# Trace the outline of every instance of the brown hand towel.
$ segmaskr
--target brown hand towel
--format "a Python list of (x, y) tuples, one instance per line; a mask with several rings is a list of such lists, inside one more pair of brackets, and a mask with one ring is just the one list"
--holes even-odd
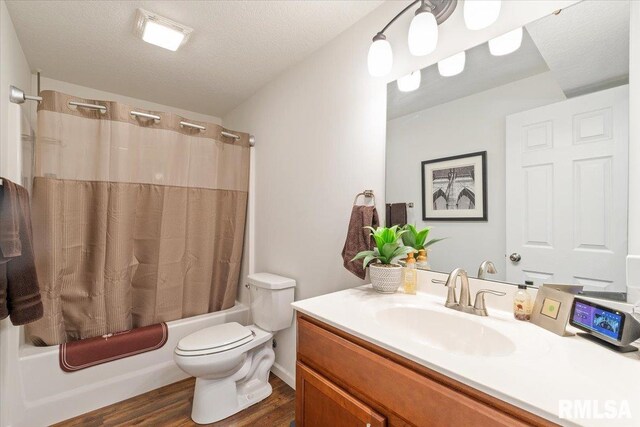
[(0, 189), (0, 320), (10, 316), (11, 322), (15, 325), (22, 325), (40, 319), (43, 315), (43, 310), (35, 266), (33, 251), (29, 199), (27, 190), (6, 179), (0, 178), (4, 182)]
[(358, 277), (364, 280), (366, 273), (362, 265), (362, 260), (351, 261), (359, 251), (370, 250), (374, 247), (370, 235), (370, 230), (364, 228), (366, 225), (375, 228), (379, 226), (378, 214), (375, 206), (354, 206), (352, 210), (347, 236), (342, 253), (344, 267)]
[(388, 227), (395, 226), (395, 225), (402, 226), (406, 225), (407, 221), (407, 203), (394, 203), (390, 205), (389, 213), (389, 217), (387, 217), (386, 222), (388, 225)]

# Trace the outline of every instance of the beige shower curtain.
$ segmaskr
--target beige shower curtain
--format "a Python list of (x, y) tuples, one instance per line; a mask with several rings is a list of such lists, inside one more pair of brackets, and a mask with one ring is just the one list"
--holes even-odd
[[(44, 91), (39, 105), (32, 202), (35, 257), (45, 311), (44, 319), (27, 326), (27, 335), (37, 345), (51, 345), (229, 308), (234, 305), (241, 261), (249, 178), (249, 143), (247, 134), (229, 131), (241, 137), (237, 140), (220, 135), (224, 128), (214, 124), (197, 122), (172, 114), (143, 110), (117, 103), (82, 99), (51, 91)], [(71, 106), (70, 101), (104, 105), (106, 112)], [(160, 120), (136, 117), (131, 110), (160, 116)], [(204, 126), (203, 130), (179, 125), (182, 121)]]

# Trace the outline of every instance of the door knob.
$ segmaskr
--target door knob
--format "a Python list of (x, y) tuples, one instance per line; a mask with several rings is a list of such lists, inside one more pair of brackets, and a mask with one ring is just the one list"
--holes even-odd
[(521, 255), (517, 253), (512, 253), (509, 257), (509, 258), (512, 262), (517, 263), (521, 260)]

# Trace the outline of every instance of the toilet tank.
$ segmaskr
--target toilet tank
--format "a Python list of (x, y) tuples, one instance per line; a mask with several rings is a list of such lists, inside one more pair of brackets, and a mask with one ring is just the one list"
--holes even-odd
[(269, 273), (256, 273), (248, 276), (248, 280), (250, 288), (251, 310), (254, 324), (266, 331), (273, 332), (288, 328), (292, 324), (293, 314), (293, 309), (291, 304), (294, 300), (294, 289), (296, 285), (295, 280)]

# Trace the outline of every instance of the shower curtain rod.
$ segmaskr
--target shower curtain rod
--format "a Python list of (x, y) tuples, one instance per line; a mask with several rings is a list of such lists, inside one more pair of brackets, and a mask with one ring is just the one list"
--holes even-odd
[[(18, 104), (22, 104), (27, 100), (33, 100), (38, 102), (42, 101), (42, 97), (27, 95), (22, 90), (12, 85), (10, 87), (10, 102)], [(77, 101), (69, 101), (67, 105), (82, 108), (96, 110), (103, 114), (107, 112), (107, 107), (103, 105), (86, 103)], [(161, 117), (157, 115), (135, 111), (131, 111), (130, 114), (136, 117), (152, 119), (156, 121), (160, 121)], [(180, 121), (180, 126), (196, 129), (201, 131), (205, 131), (207, 127), (184, 121)], [(240, 136), (223, 130), (220, 135), (238, 140), (240, 140)], [(254, 148), (255, 145), (255, 137), (251, 134), (249, 137), (249, 145)], [(40, 92), (40, 72), (37, 73), (38, 81), (38, 96)]]
[[(75, 101), (69, 101), (68, 104), (79, 108), (98, 110), (102, 113), (106, 113), (107, 107), (103, 105), (86, 103)], [(132, 116), (152, 119), (159, 122), (162, 118), (158, 115), (136, 111), (129, 112)], [(184, 121), (180, 121), (179, 123), (181, 127), (188, 127), (202, 131), (206, 131), (206, 127), (196, 124)], [(226, 131), (221, 131), (221, 135), (238, 141), (241, 137), (240, 136)], [(251, 134), (249, 137), (249, 145), (254, 148), (255, 145), (255, 137)]]

